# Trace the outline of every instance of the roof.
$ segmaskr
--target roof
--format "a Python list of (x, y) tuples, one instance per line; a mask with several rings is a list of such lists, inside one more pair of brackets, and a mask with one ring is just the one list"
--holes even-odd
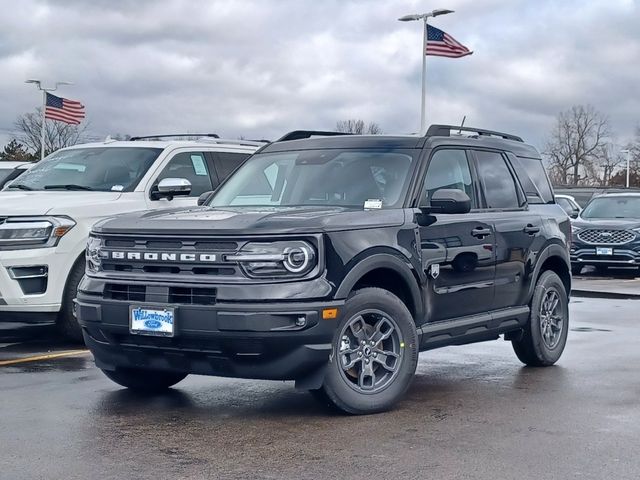
[(600, 194), (593, 198), (610, 197), (640, 197), (640, 191), (636, 190), (635, 191), (621, 192), (604, 192)]
[(26, 162), (6, 161), (0, 161), (0, 169), (13, 169), (17, 168), (22, 167), (28, 168), (34, 164), (36, 163), (34, 162)]
[(297, 140), (281, 141), (269, 144), (262, 149), (260, 153), (269, 153), (296, 150), (339, 149), (369, 148), (374, 149), (412, 149), (431, 148), (444, 145), (474, 146), (488, 148), (492, 148), (509, 151), (518, 156), (540, 158), (540, 155), (534, 147), (519, 141), (507, 139), (484, 136), (453, 135), (449, 136), (386, 135), (341, 135), (339, 136), (320, 136)]
[(247, 144), (233, 143), (238, 141), (233, 140), (227, 143), (222, 139), (215, 139), (215, 141), (179, 140), (150, 140), (128, 141), (113, 141), (97, 142), (77, 144), (64, 149), (90, 148), (102, 148), (106, 147), (113, 148), (155, 148), (164, 149), (170, 147), (196, 147), (217, 150), (225, 150), (229, 149), (238, 150), (245, 150), (249, 152), (255, 151), (260, 146)]

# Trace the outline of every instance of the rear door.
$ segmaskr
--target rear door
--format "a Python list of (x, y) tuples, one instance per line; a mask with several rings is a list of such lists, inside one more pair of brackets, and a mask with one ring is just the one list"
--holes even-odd
[(526, 304), (526, 286), (533, 271), (536, 256), (542, 246), (543, 239), (540, 234), (542, 227), (542, 218), (529, 210), (524, 192), (507, 157), (502, 152), (486, 150), (473, 150), (473, 156), (482, 188), (482, 194), (485, 211), (490, 214), (495, 232), (495, 250), (496, 260), (495, 283), (495, 294), (491, 310)]
[(491, 214), (479, 209), (478, 185), (467, 150), (456, 148), (440, 148), (432, 153), (422, 187), (419, 201), (421, 205), (428, 205), (434, 192), (440, 189), (457, 189), (465, 191), (472, 200), (472, 211), (465, 214), (434, 214), (425, 216), (426, 223), (419, 228), (424, 270), (429, 277), (426, 287), (427, 308), (430, 321), (446, 320), (490, 310), (494, 293), (495, 258), (494, 245), (495, 238)]

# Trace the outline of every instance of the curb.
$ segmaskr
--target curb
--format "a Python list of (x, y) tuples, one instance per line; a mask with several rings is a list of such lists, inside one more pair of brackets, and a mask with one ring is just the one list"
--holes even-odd
[(640, 294), (631, 293), (613, 292), (606, 292), (590, 290), (581, 289), (571, 289), (571, 296), (582, 298), (592, 298), (613, 299), (636, 300), (640, 300)]

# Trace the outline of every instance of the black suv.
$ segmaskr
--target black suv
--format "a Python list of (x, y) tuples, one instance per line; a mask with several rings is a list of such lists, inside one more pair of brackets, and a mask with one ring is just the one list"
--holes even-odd
[(436, 125), (424, 137), (332, 135), (327, 132), (294, 132), (258, 151), (213, 193), (202, 196), (202, 207), (125, 215), (95, 225), (87, 249), (87, 271), (77, 296), (77, 316), (98, 367), (114, 382), (136, 390), (163, 390), (191, 373), (246, 378), (288, 380), (348, 413), (363, 414), (389, 409), (407, 389), (416, 369), (419, 351), (503, 338), (510, 340), (519, 359), (527, 365), (548, 366), (557, 361), (564, 349), (568, 328), (568, 296), (571, 285), (569, 252), (570, 222), (563, 210), (556, 204), (538, 152), (514, 136), (491, 131)]
[(571, 250), (571, 257), (572, 270), (574, 274), (579, 274), (584, 266), (590, 265), (602, 272), (609, 267), (640, 267), (640, 193), (632, 193), (610, 193), (595, 197), (587, 205), (573, 225), (573, 240)]

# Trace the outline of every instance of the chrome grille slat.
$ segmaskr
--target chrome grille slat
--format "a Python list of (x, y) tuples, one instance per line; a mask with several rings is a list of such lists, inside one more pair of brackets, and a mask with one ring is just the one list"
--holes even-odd
[(577, 235), (578, 239), (585, 243), (593, 245), (622, 245), (633, 241), (636, 237), (634, 232), (627, 230), (603, 229), (587, 229), (578, 232)]

